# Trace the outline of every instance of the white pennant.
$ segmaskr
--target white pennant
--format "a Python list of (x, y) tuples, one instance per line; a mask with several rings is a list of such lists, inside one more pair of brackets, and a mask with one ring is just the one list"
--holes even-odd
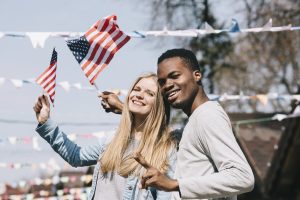
[(9, 137), (8, 140), (10, 143), (14, 145), (15, 143), (16, 145), (17, 138), (15, 137)]
[(292, 95), (292, 98), (298, 101), (300, 101), (300, 95)]
[(5, 34), (2, 32), (0, 32), (0, 38), (2, 38)]
[(83, 89), (82, 88), (82, 87), (81, 83), (76, 83), (72, 85), (74, 86), (73, 87), (77, 88), (79, 90)]
[(11, 81), (16, 88), (21, 88), (23, 85), (23, 80), (15, 79), (11, 79)]
[(47, 40), (47, 38), (52, 34), (49, 32), (26, 32), (26, 35), (29, 37), (34, 48), (43, 48), (46, 40)]
[(267, 31), (265, 30), (270, 30), (272, 27), (272, 19), (273, 18), (269, 19), (268, 23), (263, 26), (262, 30)]
[(277, 114), (273, 116), (272, 119), (275, 120), (281, 121), (286, 118), (287, 118), (287, 115), (283, 114)]
[(0, 86), (2, 86), (5, 81), (5, 78), (4, 77), (0, 77)]
[(61, 82), (59, 82), (58, 85), (60, 85), (65, 91), (69, 91), (71, 86), (69, 82), (65, 81)]
[(205, 24), (205, 31), (208, 33), (213, 33), (216, 31), (211, 27), (213, 26), (210, 26), (206, 21)]
[(32, 140), (33, 149), (38, 150), (36, 151), (41, 151), (42, 150), (39, 145), (38, 141), (38, 137), (33, 137)]

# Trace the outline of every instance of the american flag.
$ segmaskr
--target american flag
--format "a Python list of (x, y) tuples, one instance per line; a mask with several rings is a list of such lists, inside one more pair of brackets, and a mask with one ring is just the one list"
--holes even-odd
[(49, 96), (52, 103), (53, 105), (54, 103), (55, 90), (56, 82), (56, 77), (57, 59), (57, 53), (54, 47), (51, 59), (50, 64), (47, 68), (36, 80), (36, 81), (44, 90)]
[(69, 40), (67, 42), (68, 47), (69, 47), (76, 59), (80, 65), (86, 76), (89, 80), (92, 85), (95, 80), (99, 74), (109, 63), (113, 57), (116, 52), (130, 40), (130, 37), (120, 30), (116, 22), (117, 18), (115, 15), (105, 17), (105, 18), (96, 22), (83, 36), (77, 39)]

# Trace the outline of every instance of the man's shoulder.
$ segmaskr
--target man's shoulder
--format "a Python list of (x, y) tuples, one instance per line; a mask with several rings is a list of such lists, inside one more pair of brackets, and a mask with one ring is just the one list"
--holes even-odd
[(221, 105), (217, 102), (213, 101), (209, 101), (207, 102), (195, 110), (195, 113), (193, 113), (193, 118), (197, 119), (198, 120), (199, 118), (204, 121), (214, 119), (216, 119), (216, 117), (224, 115), (224, 114), (227, 115), (225, 111)]

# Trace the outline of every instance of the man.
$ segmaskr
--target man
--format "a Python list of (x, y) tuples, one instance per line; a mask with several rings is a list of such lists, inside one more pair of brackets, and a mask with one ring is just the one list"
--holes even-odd
[[(150, 186), (167, 191), (175, 191), (173, 194), (174, 199), (214, 199), (218, 198), (237, 199), (236, 195), (252, 190), (254, 183), (254, 177), (251, 169), (247, 161), (235, 139), (229, 118), (221, 106), (216, 102), (210, 101), (204, 91), (201, 81), (201, 74), (199, 65), (195, 55), (191, 51), (184, 49), (174, 49), (164, 52), (158, 59), (158, 66), (157, 70), (158, 80), (163, 94), (172, 107), (180, 109), (190, 118), (184, 129), (177, 154), (177, 162), (175, 176), (174, 180), (162, 174), (145, 161), (141, 155), (137, 154), (135, 158), (139, 163), (147, 169), (141, 180), (141, 187), (146, 188)], [(103, 107), (110, 108), (109, 97), (103, 95)]]

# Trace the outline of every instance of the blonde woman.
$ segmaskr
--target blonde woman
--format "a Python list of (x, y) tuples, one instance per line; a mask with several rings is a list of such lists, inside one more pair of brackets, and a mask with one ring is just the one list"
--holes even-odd
[(169, 177), (173, 176), (176, 157), (175, 143), (170, 134), (167, 128), (167, 117), (165, 113), (166, 108), (157, 82), (157, 78), (155, 74), (148, 74), (139, 77), (134, 83), (127, 96), (124, 104), (120, 124), (115, 134), (107, 137), (102, 138), (98, 145), (84, 147), (80, 147), (73, 142), (69, 140), (56, 124), (50, 118), (50, 106), (47, 96), (40, 96), (34, 107), (39, 124), (36, 130), (51, 146), (60, 156), (70, 164), (75, 167), (95, 165), (92, 187), (89, 197), (89, 199), (117, 200), (122, 199), (128, 199), (132, 200), (143, 199), (170, 199), (170, 193), (164, 192), (150, 187), (145, 190), (139, 189), (139, 180), (145, 170), (132, 156), (134, 152), (139, 152), (147, 161)]

